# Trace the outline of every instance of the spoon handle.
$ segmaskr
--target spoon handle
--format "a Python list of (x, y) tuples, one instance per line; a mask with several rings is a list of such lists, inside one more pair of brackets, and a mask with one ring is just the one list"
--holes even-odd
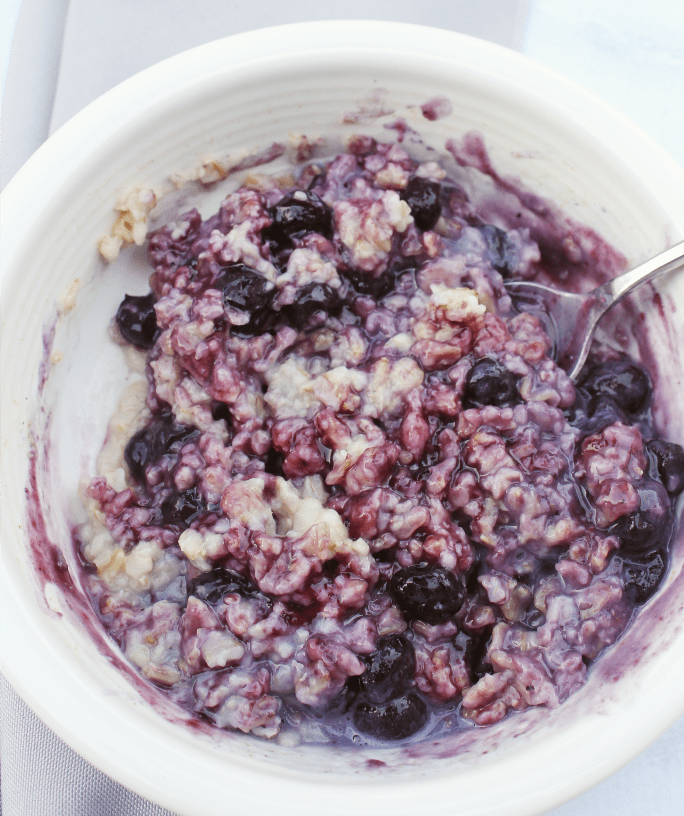
[(632, 269), (616, 277), (594, 290), (594, 294), (598, 296), (604, 295), (606, 299), (606, 308), (620, 300), (638, 286), (651, 280), (660, 275), (684, 265), (684, 241), (683, 241)]
[(583, 314), (575, 314), (578, 323), (588, 328), (585, 332), (578, 332), (572, 335), (565, 349), (562, 363), (570, 379), (575, 382), (579, 376), (588, 354), (596, 325), (608, 309), (637, 287), (665, 273), (684, 266), (684, 242), (681, 242), (636, 267), (625, 272), (593, 290), (584, 297)]

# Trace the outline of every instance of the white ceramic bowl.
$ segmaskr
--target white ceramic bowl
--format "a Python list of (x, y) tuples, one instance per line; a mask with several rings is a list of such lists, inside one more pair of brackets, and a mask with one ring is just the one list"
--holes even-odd
[[(183, 815), (262, 814), (277, 805), (279, 813), (430, 813), (457, 808), (462, 816), (539, 813), (583, 791), (635, 756), (684, 712), (684, 584), (681, 534), (668, 584), (591, 674), (588, 685), (557, 711), (532, 711), (468, 738), (415, 749), (355, 752), (283, 747), (240, 735), (213, 736), (191, 729), (114, 667), (106, 644), (97, 645), (96, 625), (79, 623), (79, 602), (38, 578), (27, 551), (29, 538), (63, 545), (66, 563), (74, 562), (69, 542), (78, 480), (90, 472), (125, 372), (120, 353), (107, 339), (107, 325), (124, 291), (144, 291), (147, 283), (139, 252), (107, 269), (95, 247), (114, 219), (112, 207), (119, 194), (137, 186), (168, 187), (169, 173), (190, 173), (205, 160), (285, 140), (292, 131), (326, 138), (331, 150), (351, 131), (384, 134), (383, 123), (400, 115), (436, 148), (474, 128), (483, 134), (497, 170), (558, 203), (573, 218), (590, 224), (635, 264), (684, 236), (684, 171), (632, 125), (581, 90), (511, 51), (449, 32), (390, 23), (338, 22), (305, 24), (246, 33), (181, 54), (130, 79), (89, 106), (52, 137), (11, 181), (3, 194), (2, 440), (3, 468), (2, 628), (3, 672), (38, 715), (89, 761), (142, 795)], [(666, 398), (659, 402), (658, 421), (667, 438), (684, 440), (682, 412), (684, 327), (672, 304), (684, 304), (681, 278), (660, 286), (667, 329), (647, 295), (642, 302), (655, 353), (652, 369)], [(437, 95), (450, 99), (454, 113), (436, 121), (426, 121), (418, 106)], [(394, 109), (394, 116), (341, 125), (341, 113), (379, 107)], [(31, 461), (45, 521), (27, 514), (25, 494)], [(45, 574), (55, 574), (54, 564), (44, 563)]]

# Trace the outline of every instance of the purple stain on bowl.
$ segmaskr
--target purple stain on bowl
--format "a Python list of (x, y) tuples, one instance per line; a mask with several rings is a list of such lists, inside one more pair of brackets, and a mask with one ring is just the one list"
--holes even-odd
[(452, 106), (450, 101), (447, 97), (441, 96), (437, 96), (424, 103), (421, 107), (421, 111), (425, 119), (431, 121), (435, 121), (449, 116), (452, 112)]

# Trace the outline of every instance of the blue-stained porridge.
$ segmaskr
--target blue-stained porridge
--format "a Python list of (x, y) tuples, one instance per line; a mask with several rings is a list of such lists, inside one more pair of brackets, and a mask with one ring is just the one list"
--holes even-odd
[(503, 279), (541, 276), (582, 252), (578, 245), (541, 246), (528, 229), (489, 221), (439, 163), (413, 161), (402, 146), (357, 137), (344, 155), (304, 166), (292, 187), (261, 175), (226, 198), (212, 218), (190, 211), (149, 237), (150, 294), (124, 297), (116, 317), (115, 336), (141, 354), (147, 381), (128, 393), (101, 458), (101, 472), (84, 490), (91, 521), (78, 533), (89, 592), (109, 633), (141, 674), (206, 722), (270, 738), (300, 733), (313, 740), (395, 740), (435, 733), (441, 728), (491, 724), (530, 706), (555, 706), (582, 685), (590, 663), (620, 636), (633, 614), (658, 589), (667, 566), (675, 496), (684, 488), (684, 452), (679, 445), (652, 437), (649, 375), (634, 362), (611, 351), (592, 358), (576, 388), (554, 362), (551, 343), (538, 316), (514, 310)]

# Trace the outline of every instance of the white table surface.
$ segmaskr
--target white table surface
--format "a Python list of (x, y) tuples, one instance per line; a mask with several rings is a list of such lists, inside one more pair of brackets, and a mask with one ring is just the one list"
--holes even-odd
[[(682, 0), (424, 0), (346, 0), (343, 15), (337, 7), (312, 0), (255, 0), (247, 10), (244, 4), (221, 0), (231, 13), (218, 20), (210, 11), (220, 4), (211, 0), (75, 0), (0, 0), (3, 135), (2, 176), (3, 186), (50, 133), (84, 105), (116, 83), (157, 60), (216, 37), (255, 27), (255, 19), (273, 24), (298, 20), (349, 17), (408, 20), (467, 32), (516, 48), (573, 80), (627, 115), (684, 166), (684, 7)], [(4, 680), (0, 682), (0, 709), (2, 777), (0, 812), (12, 816), (164, 816), (167, 812), (146, 802), (99, 773), (71, 751), (34, 716)], [(603, 783), (546, 816), (684, 816), (684, 717), (642, 755)], [(156, 6), (157, 29), (129, 25), (131, 19), (148, 18)]]

